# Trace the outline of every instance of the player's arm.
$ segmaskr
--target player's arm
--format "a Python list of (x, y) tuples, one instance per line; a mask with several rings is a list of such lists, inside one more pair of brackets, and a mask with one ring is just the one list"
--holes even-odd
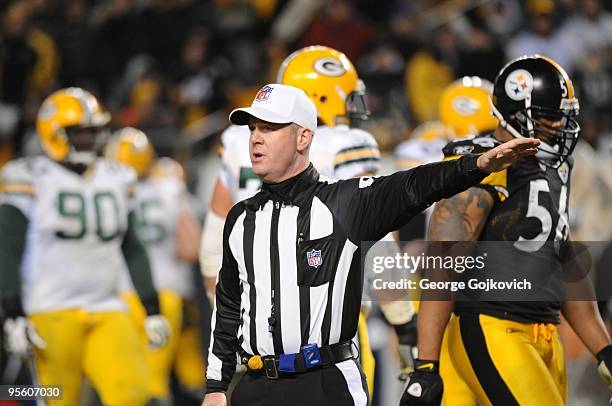
[(20, 264), (25, 247), (25, 242), (28, 224), (28, 220), (24, 214), (17, 208), (9, 204), (2, 204), (0, 207), (0, 260), (2, 264), (0, 268), (0, 296), (2, 299), (2, 308), (6, 317), (11, 318), (19, 317), (25, 315), (23, 309), (21, 295)]
[(222, 238), (225, 219), (233, 204), (231, 194), (228, 188), (219, 176), (216, 183), (208, 212), (205, 221), (201, 240), (200, 255), (200, 264), (207, 295), (212, 302), (214, 298), (217, 274), (221, 266), (223, 249), (222, 244)]
[[(602, 319), (596, 301), (582, 300), (566, 300), (562, 306), (562, 314), (575, 332), (587, 348), (596, 358), (598, 362), (598, 371), (605, 382), (612, 390), (612, 343), (605, 324)], [(579, 276), (587, 274), (587, 270), (580, 259), (580, 255), (576, 252), (574, 243), (569, 242), (563, 245), (562, 256), (561, 260), (564, 270), (564, 274), (569, 275), (572, 280), (583, 281), (587, 288), (591, 288), (586, 279)]]
[(195, 263), (199, 260), (200, 240), (202, 233), (200, 223), (195, 214), (187, 202), (183, 202), (182, 207), (177, 220), (177, 226), (175, 232), (175, 244), (176, 250), (175, 254), (177, 259), (183, 261), (191, 263)]
[(137, 293), (146, 312), (147, 316), (145, 320), (145, 330), (149, 339), (149, 343), (152, 348), (156, 348), (166, 344), (169, 336), (169, 325), (165, 317), (160, 314), (160, 307), (158, 295), (154, 286), (149, 259), (144, 245), (141, 241), (137, 233), (137, 222), (135, 212), (131, 212), (128, 216), (128, 227), (123, 239), (121, 246), (122, 251), (132, 282)]
[[(429, 226), (429, 241), (473, 241), (477, 240), (486, 222), (488, 216), (494, 204), (494, 199), (490, 192), (480, 187), (472, 187), (466, 191), (437, 203), (434, 207)], [(453, 307), (453, 301), (444, 301), (422, 300), (419, 308), (418, 329), (418, 346), (420, 359), (438, 360), (443, 334)]]
[(24, 357), (28, 355), (32, 345), (42, 348), (46, 347), (45, 341), (39, 336), (31, 322), (25, 316), (21, 294), (20, 266), (24, 250), (28, 224), (28, 220), (21, 210), (10, 204), (1, 204), (0, 209), (0, 264), (0, 294), (2, 310), (6, 318), (3, 328), (6, 338), (5, 345), (8, 351), (18, 356)]
[(567, 301), (563, 303), (562, 311), (563, 315), (577, 335), (588, 349), (596, 358), (598, 362), (598, 371), (600, 375), (609, 388), (612, 389), (612, 347), (611, 340), (604, 323), (600, 315), (595, 301)]
[[(418, 321), (418, 358), (415, 362), (414, 372), (410, 376), (403, 393), (400, 405), (409, 405), (414, 404), (433, 405), (441, 403), (443, 388), (442, 380), (439, 375), (439, 356), (443, 335), (453, 307), (453, 302), (449, 300), (428, 300), (427, 296), (428, 292), (422, 292)], [(472, 187), (464, 192), (436, 204), (430, 222), (430, 241), (472, 241), (477, 240), (484, 226), (494, 203), (494, 199), (490, 192), (478, 187)], [(442, 277), (438, 269), (429, 270), (431, 279)], [(430, 255), (436, 251), (434, 246)]]
[(578, 336), (590, 352), (595, 356), (603, 349), (611, 344), (611, 340), (604, 323), (600, 315), (596, 301), (567, 301), (563, 303), (562, 310), (563, 315)]
[(128, 270), (136, 291), (148, 315), (155, 314), (159, 314), (160, 310), (158, 295), (154, 287), (149, 259), (144, 245), (141, 241), (137, 233), (137, 221), (135, 212), (131, 212), (128, 217), (128, 227), (123, 239), (121, 246), (122, 251)]

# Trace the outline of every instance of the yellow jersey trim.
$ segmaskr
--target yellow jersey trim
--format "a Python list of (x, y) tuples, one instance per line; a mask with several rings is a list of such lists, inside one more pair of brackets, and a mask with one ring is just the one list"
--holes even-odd
[(30, 184), (21, 184), (14, 183), (10, 184), (4, 184), (0, 185), (0, 193), (25, 194), (35, 196), (35, 192), (34, 187)]

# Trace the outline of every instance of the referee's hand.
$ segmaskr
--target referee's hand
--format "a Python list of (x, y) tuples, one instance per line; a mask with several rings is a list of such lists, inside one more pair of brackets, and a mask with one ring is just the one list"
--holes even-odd
[(497, 172), (507, 168), (519, 157), (532, 155), (536, 154), (538, 150), (537, 148), (540, 144), (540, 140), (533, 138), (517, 138), (502, 144), (482, 154), (478, 157), (477, 164), (478, 168), (489, 173)]
[(443, 383), (439, 373), (439, 362), (422, 360), (417, 359), (415, 362), (415, 367), (414, 371), (410, 373), (408, 381), (402, 395), (400, 402), (400, 406), (437, 406), (441, 404), (443, 389)]
[(227, 402), (225, 393), (221, 392), (216, 392), (212, 393), (209, 393), (205, 395), (204, 400), (202, 404), (202, 406), (226, 406)]

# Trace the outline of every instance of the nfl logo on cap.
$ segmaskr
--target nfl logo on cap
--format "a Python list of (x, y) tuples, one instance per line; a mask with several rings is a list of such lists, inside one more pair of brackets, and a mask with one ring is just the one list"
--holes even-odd
[(264, 101), (268, 99), (271, 93), (274, 89), (267, 85), (260, 89), (255, 98), (255, 101)]
[(308, 265), (312, 267), (317, 268), (322, 265), (322, 259), (321, 250), (314, 250), (314, 249), (307, 252), (307, 257)]

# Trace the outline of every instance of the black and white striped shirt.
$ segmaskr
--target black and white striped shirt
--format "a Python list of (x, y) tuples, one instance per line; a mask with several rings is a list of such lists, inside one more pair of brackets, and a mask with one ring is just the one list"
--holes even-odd
[(322, 346), (352, 339), (356, 334), (363, 285), (363, 270), (361, 264), (361, 241), (377, 241), (390, 232), (397, 229), (433, 202), (453, 195), (479, 183), (487, 174), (477, 169), (475, 156), (467, 155), (458, 160), (427, 165), (387, 176), (340, 180), (321, 179), (312, 165), (299, 175), (278, 184), (264, 184), (258, 194), (235, 205), (228, 214), (223, 234), (223, 262), (218, 278), (215, 310), (213, 315), (207, 374), (207, 392), (225, 391), (235, 370), (239, 348), (246, 353), (264, 355), (297, 353), (304, 344), (315, 343)]

